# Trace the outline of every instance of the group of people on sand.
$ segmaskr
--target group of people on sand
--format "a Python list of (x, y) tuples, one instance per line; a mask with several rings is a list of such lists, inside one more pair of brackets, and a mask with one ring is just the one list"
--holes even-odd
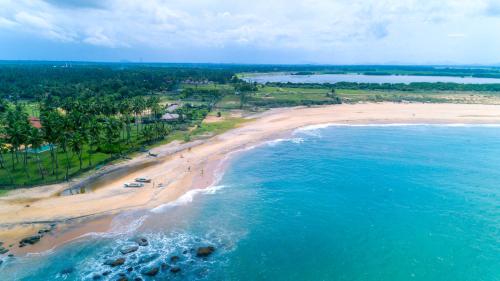
[[(161, 187), (163, 187), (163, 183), (162, 183), (158, 184), (159, 189)], [(204, 170), (202, 167), (201, 172), (202, 177), (204, 174)], [(188, 172), (191, 172), (191, 166), (188, 166)], [(153, 180), (153, 188), (155, 188), (155, 183)], [(184, 157), (181, 153), (180, 158), (184, 158)], [(188, 151), (192, 150), (190, 149), (192, 148), (188, 148)], [(189, 160), (188, 161), (189, 163)]]

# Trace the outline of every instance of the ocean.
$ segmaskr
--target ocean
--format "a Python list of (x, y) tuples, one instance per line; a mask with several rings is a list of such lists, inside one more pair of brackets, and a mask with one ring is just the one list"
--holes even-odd
[[(25, 257), (4, 258), (0, 270), (0, 280), (129, 280), (359, 280), (492, 281), (500, 278), (500, 126), (440, 125), (384, 125), (350, 126), (333, 125), (329, 126), (312, 126), (297, 130), (287, 139), (274, 140), (235, 155), (220, 181), (208, 189), (191, 191), (175, 202), (150, 210), (124, 213), (116, 217), (111, 232), (90, 234), (77, 241), (51, 251)], [(119, 250), (134, 248), (138, 237), (145, 237), (149, 244), (123, 255)], [(213, 246), (214, 252), (204, 258), (197, 255), (198, 247)], [(104, 264), (124, 256), (124, 263), (114, 267)], [(146, 275), (156, 268), (159, 272), (153, 277)]]

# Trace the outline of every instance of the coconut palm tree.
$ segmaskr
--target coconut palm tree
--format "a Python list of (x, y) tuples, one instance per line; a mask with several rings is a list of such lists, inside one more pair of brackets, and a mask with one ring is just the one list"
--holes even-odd
[(44, 172), (43, 167), (42, 167), (39, 155), (40, 152), (38, 150), (40, 149), (44, 142), (42, 134), (40, 130), (36, 128), (31, 128), (30, 130), (29, 139), (29, 143), (36, 157), (36, 161), (38, 166), (39, 172), (43, 181), (44, 177), (45, 179)]
[(136, 137), (138, 140), (139, 136), (139, 125), (140, 121), (139, 119), (141, 115), (145, 108), (145, 102), (143, 98), (139, 96), (136, 96), (132, 101), (132, 111), (133, 111), (135, 115), (136, 131)]
[(58, 174), (58, 165), (57, 148), (55, 145), (59, 142), (63, 128), (63, 123), (62, 125), (63, 118), (57, 109), (50, 109), (44, 108), (41, 112), (41, 119), (43, 136), (45, 141), (49, 144), (50, 150), (51, 161), (52, 171), (52, 175), (55, 175), (57, 180)]
[(82, 153), (84, 142), (84, 137), (79, 131), (72, 133), (68, 141), (68, 145), (71, 150), (78, 156), (79, 162), (79, 168), (81, 171), (82, 167)]
[(130, 135), (131, 129), (130, 125), (131, 121), (130, 115), (132, 111), (132, 105), (130, 101), (131, 100), (125, 99), (120, 104), (120, 112), (124, 118), (124, 122), (126, 127), (126, 138), (127, 144), (130, 144)]
[(89, 146), (88, 152), (89, 156), (89, 166), (92, 166), (92, 156), (94, 152), (94, 151), (101, 142), (101, 139), (102, 125), (98, 122), (96, 117), (92, 117), (89, 121), (87, 131), (87, 139)]
[(7, 144), (5, 137), (6, 139), (5, 133), (3, 129), (0, 124), (0, 168), (5, 170), (6, 166), (3, 155), (8, 151), (6, 144)]

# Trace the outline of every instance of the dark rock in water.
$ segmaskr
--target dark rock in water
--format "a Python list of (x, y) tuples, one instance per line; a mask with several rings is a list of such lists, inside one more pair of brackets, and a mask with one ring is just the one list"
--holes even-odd
[(106, 271), (101, 274), (104, 276), (106, 276), (110, 274), (112, 272), (110, 271)]
[(189, 252), (186, 250), (185, 250), (181, 253), (185, 255)]
[(14, 254), (9, 254), (8, 257), (14, 257)]
[(169, 270), (173, 273), (177, 273), (181, 271), (181, 268), (179, 267), (173, 267)]
[(19, 243), (20, 243), (20, 246), (23, 245), (29, 244), (32, 245), (36, 243), (41, 239), (42, 235), (36, 235), (28, 237), (22, 239)]
[(161, 263), (161, 269), (164, 270), (165, 270), (169, 267), (168, 264), (164, 263)]
[(4, 254), (8, 252), (9, 252), (9, 250), (3, 247), (0, 247), (0, 254)]
[(197, 257), (207, 257), (212, 254), (215, 250), (216, 249), (212, 246), (208, 246), (206, 247), (199, 247), (197, 250), (197, 254), (196, 252)]
[(143, 279), (139, 277), (137, 277), (133, 279), (135, 280), (133, 281), (143, 281)]
[(128, 278), (124, 276), (121, 276), (121, 277), (116, 280), (118, 281), (128, 281)]
[(3, 260), (0, 260), (0, 266), (3, 262)]
[(156, 267), (153, 267), (147, 268), (142, 271), (142, 274), (149, 276), (156, 276), (158, 274), (159, 270), (159, 268), (155, 266)]
[(175, 255), (171, 257), (170, 260), (172, 263), (175, 263), (180, 260), (180, 257)]
[(138, 261), (138, 263), (147, 263), (152, 261), (159, 257), (159, 255), (158, 253), (154, 253), (152, 254), (148, 254), (140, 257)]
[(100, 280), (101, 279), (101, 275), (99, 274), (95, 274), (92, 276), (92, 280)]
[(123, 248), (119, 251), (123, 254), (128, 254), (134, 252), (138, 250), (138, 246), (136, 245), (129, 245), (131, 246), (127, 246), (121, 247)]
[(114, 267), (122, 265), (125, 263), (125, 258), (118, 258), (114, 260), (109, 260), (104, 263), (106, 265), (108, 265)]
[(135, 242), (140, 246), (148, 246), (149, 244), (148, 240), (146, 238), (142, 237), (137, 237), (139, 238), (135, 239)]
[(67, 267), (69, 268), (64, 268), (61, 272), (61, 274), (68, 275), (66, 274), (71, 274), (74, 270), (74, 268), (72, 267)]
[(127, 272), (132, 272), (133, 270), (132, 266), (131, 268), (130, 266), (128, 269), (127, 267)]
[(51, 231), (50, 229), (40, 229), (38, 232), (38, 234), (42, 234), (47, 233)]

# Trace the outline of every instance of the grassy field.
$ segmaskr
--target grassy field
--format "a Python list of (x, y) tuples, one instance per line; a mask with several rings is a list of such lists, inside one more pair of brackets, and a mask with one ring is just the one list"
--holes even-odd
[(483, 104), (500, 104), (500, 93), (494, 92), (487, 92), (447, 91), (408, 92), (400, 91), (378, 91), (356, 90), (349, 90), (339, 89), (335, 91), (342, 98), (344, 102), (364, 102), (368, 101), (375, 102), (386, 101), (401, 102), (405, 101), (418, 102), (443, 103), (460, 103)]
[[(384, 101), (399, 102), (418, 102), (441, 103), (460, 103), (483, 104), (500, 104), (500, 92), (454, 91), (400, 91), (378, 90), (364, 90), (336, 89), (336, 94), (341, 97), (343, 102), (349, 103), (364, 102), (380, 102)], [(266, 104), (286, 106), (316, 104), (328, 103), (330, 99), (327, 95), (331, 90), (324, 88), (313, 88), (262, 86), (257, 91), (248, 95), (248, 104), (257, 106), (266, 107)], [(232, 95), (224, 97), (216, 106), (224, 109), (240, 108), (240, 97)]]
[[(52, 174), (52, 169), (50, 153), (51, 152), (47, 151), (38, 154), (42, 166), (44, 171), (44, 179), (40, 174), (36, 158), (37, 154), (28, 153), (28, 158), (27, 173), (22, 163), (24, 157), (21, 153), (18, 155), (19, 163), (15, 165), (16, 169), (12, 171), (12, 155), (10, 154), (3, 155), (5, 161), (7, 165), (7, 169), (0, 169), (0, 187), (7, 187), (27, 185), (34, 185), (58, 182), (64, 178), (66, 173), (66, 154), (60, 151), (56, 154), (59, 160), (59, 167), (56, 174)], [(96, 153), (92, 155), (92, 166), (88, 167), (88, 154), (84, 153), (82, 158), (83, 162), (82, 170), (79, 169), (79, 161), (77, 156), (72, 153), (69, 153), (69, 173), (70, 177), (95, 168), (97, 163), (103, 163), (108, 160), (110, 160), (110, 155), (102, 153)], [(2, 191), (0, 188), (0, 195)]]

